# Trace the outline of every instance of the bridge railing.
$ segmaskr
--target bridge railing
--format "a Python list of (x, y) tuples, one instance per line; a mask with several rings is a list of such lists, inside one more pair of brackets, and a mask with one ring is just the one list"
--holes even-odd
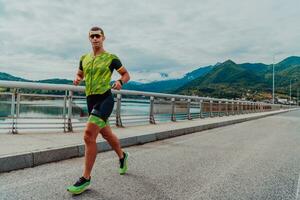
[[(75, 129), (84, 127), (88, 116), (85, 101), (84, 90), (84, 86), (77, 86), (57, 84), (34, 83), (30, 82), (0, 81), (0, 89), (3, 89), (0, 93), (0, 130), (4, 130), (13, 133), (18, 133), (19, 130), (36, 130), (40, 131), (44, 129), (48, 130), (53, 129), (61, 129), (65, 132), (70, 132)], [(190, 96), (170, 94), (124, 90), (119, 91), (112, 90), (115, 101), (114, 109), (109, 121), (110, 125), (119, 127), (142, 124), (155, 124), (170, 121), (191, 120), (196, 118), (219, 117), (233, 115), (237, 115), (283, 109), (289, 109), (289, 106), (259, 102), (211, 98), (206, 97)]]

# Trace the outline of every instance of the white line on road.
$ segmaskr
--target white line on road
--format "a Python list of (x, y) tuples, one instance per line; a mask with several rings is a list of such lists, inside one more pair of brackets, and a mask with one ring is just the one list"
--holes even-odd
[(300, 175), (299, 173), (298, 184), (297, 185), (296, 198), (295, 200), (300, 200), (299, 196), (300, 186)]

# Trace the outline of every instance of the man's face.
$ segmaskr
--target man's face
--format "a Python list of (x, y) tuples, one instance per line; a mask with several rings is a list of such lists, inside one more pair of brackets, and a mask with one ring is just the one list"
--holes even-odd
[(103, 47), (103, 42), (105, 38), (101, 33), (100, 31), (90, 31), (89, 35), (89, 39), (93, 47), (97, 47), (99, 48)]

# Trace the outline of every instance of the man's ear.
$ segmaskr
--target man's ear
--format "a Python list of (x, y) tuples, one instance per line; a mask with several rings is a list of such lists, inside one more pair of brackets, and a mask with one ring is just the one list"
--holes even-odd
[(103, 35), (103, 42), (106, 38), (105, 35), (104, 37)]

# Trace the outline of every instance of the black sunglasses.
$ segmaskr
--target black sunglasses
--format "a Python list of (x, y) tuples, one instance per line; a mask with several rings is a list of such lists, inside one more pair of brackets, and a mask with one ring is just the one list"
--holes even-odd
[(101, 35), (97, 34), (92, 34), (94, 35), (90, 35), (90, 38), (94, 39), (92, 38), (96, 37), (97, 39), (101, 37)]

